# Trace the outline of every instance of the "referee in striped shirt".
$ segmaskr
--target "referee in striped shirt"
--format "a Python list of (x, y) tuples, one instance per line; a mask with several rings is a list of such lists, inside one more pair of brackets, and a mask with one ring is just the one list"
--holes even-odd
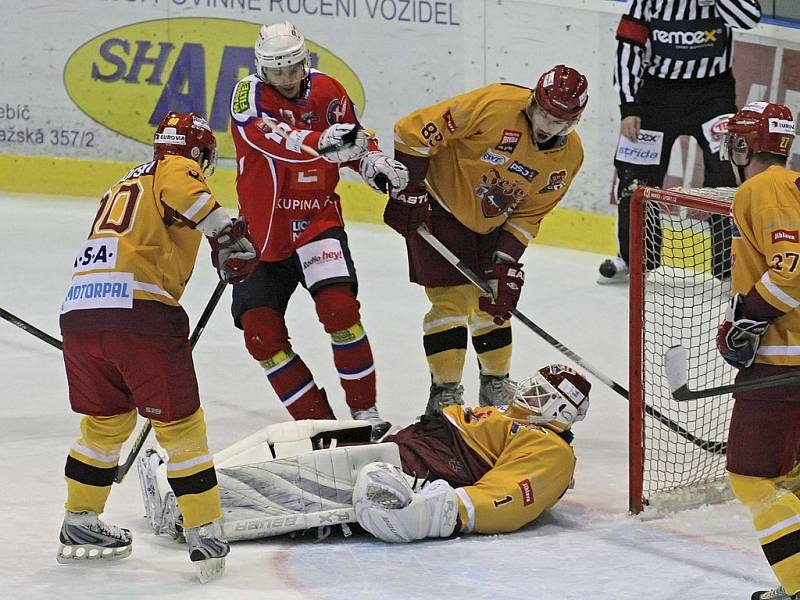
[[(628, 0), (626, 9), (620, 20), (616, 35), (618, 41), (614, 82), (619, 95), (621, 118), (620, 138), (616, 152), (619, 256), (601, 263), (598, 283), (628, 282), (629, 246), (629, 204), (632, 193), (638, 185), (661, 186), (669, 164), (670, 152), (676, 137), (689, 134), (696, 139), (703, 152), (704, 166), (704, 187), (736, 186), (730, 164), (719, 159), (720, 132), (724, 130), (727, 119), (737, 111), (735, 100), (735, 81), (731, 70), (733, 55), (732, 28), (751, 29), (760, 21), (761, 10), (757, 0)], [(728, 219), (716, 216), (709, 219), (712, 236), (712, 269), (715, 276), (723, 280), (730, 276), (730, 235)], [(647, 215), (651, 226), (646, 245), (646, 268), (651, 271), (660, 265), (661, 228), (659, 215)]]

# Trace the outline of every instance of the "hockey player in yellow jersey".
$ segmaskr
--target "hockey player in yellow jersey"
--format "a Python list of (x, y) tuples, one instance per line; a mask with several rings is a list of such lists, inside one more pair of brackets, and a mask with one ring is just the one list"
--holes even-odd
[[(564, 196), (583, 163), (583, 150), (578, 134), (573, 130), (588, 102), (586, 78), (573, 68), (559, 65), (541, 75), (535, 89), (506, 84), (493, 84), (418, 110), (399, 120), (395, 126), (395, 158), (409, 169), (409, 184), (403, 189), (392, 190), (383, 216), (386, 223), (406, 238), (411, 281), (424, 286), (432, 307), (423, 319), (423, 340), (432, 380), (427, 412), (431, 413), (451, 403), (462, 404), (463, 388), (460, 384), (469, 336), (480, 363), (480, 405), (507, 404), (515, 388), (508, 378), (512, 349), (510, 310), (515, 307), (525, 280), (520, 259), (529, 241), (537, 235), (542, 220)], [(416, 233), (423, 224), (469, 268), (480, 275), (496, 290), (494, 298), (481, 297), (481, 292)]]
[[(555, 504), (571, 486), (576, 460), (572, 447), (572, 424), (585, 418), (589, 405), (590, 383), (576, 371), (562, 365), (548, 365), (518, 384), (510, 406), (468, 408), (451, 404), (435, 415), (423, 415), (417, 422), (370, 445), (370, 429), (358, 421), (305, 420), (268, 426), (215, 455), (222, 497), (222, 531), (231, 542), (356, 522), (384, 542), (407, 542), (428, 537), (445, 537), (467, 533), (510, 533), (530, 523)], [(159, 452), (151, 452), (140, 460), (139, 472), (146, 513), (155, 532), (178, 535), (180, 521), (171, 490), (163, 484), (166, 467)]]
[(154, 139), (154, 160), (132, 169), (104, 194), (87, 239), (75, 257), (72, 282), (61, 308), (60, 324), (71, 408), (82, 415), (81, 434), (69, 451), (64, 472), (68, 491), (57, 559), (63, 564), (124, 558), (132, 552), (131, 531), (100, 521), (115, 476), (120, 450), (135, 426), (138, 412), (151, 420), (159, 443), (169, 451), (169, 480), (183, 512), (190, 557), (202, 582), (221, 575), (229, 546), (219, 532), (220, 500), (188, 339), (188, 319), (179, 302), (194, 266), (202, 236), (209, 238), (213, 261), (222, 280), (234, 284), (247, 276), (258, 260), (243, 220), (231, 220), (204, 182), (215, 166), (217, 144), (205, 119), (193, 113), (168, 113), (157, 127)]
[[(722, 146), (722, 154), (728, 157), (741, 184), (733, 200), (732, 283), (733, 298), (717, 337), (718, 349), (726, 361), (738, 369), (737, 384), (773, 375), (800, 373), (800, 180), (800, 173), (786, 168), (796, 127), (789, 107), (765, 102), (750, 102), (731, 119)], [(800, 405), (800, 383), (778, 387), (735, 392), (727, 448), (727, 469), (734, 494), (751, 510), (760, 545), (779, 582), (779, 589), (754, 592), (752, 600), (800, 600)]]

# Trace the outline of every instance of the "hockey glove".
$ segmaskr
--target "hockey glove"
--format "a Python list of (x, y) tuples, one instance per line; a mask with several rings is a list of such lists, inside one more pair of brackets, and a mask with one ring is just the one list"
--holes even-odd
[(408, 185), (409, 173), (407, 167), (402, 163), (386, 156), (383, 152), (370, 151), (360, 160), (359, 172), (366, 183), (374, 190), (381, 193), (387, 193), (391, 190), (402, 190)]
[(727, 363), (738, 369), (748, 368), (753, 362), (762, 336), (769, 326), (769, 322), (752, 320), (744, 317), (743, 306), (744, 298), (740, 293), (732, 297), (723, 322), (718, 329), (716, 341), (718, 350)]
[(493, 316), (495, 324), (501, 325), (507, 320), (511, 318), (511, 310), (516, 308), (524, 281), (524, 274), (521, 263), (496, 263), (484, 270), (484, 278), (492, 290), (494, 297), (484, 296), (479, 297), (479, 309)]
[(390, 190), (390, 198), (384, 210), (384, 222), (404, 237), (414, 233), (423, 224), (431, 230), (431, 214), (428, 193), (424, 187), (418, 188), (408, 188), (401, 191)]
[(369, 135), (355, 124), (341, 124), (337, 123), (325, 129), (319, 139), (318, 150), (320, 156), (328, 162), (337, 163), (343, 163), (358, 159), (365, 155), (368, 151)]
[(396, 465), (377, 462), (366, 465), (359, 471), (353, 492), (353, 500), (357, 522), (365, 529), (379, 539), (386, 542), (403, 543), (430, 537), (448, 537), (456, 530), (458, 523), (458, 499), (455, 491), (445, 480), (437, 480), (427, 485), (418, 493), (414, 492), (405, 476)]
[(235, 284), (244, 281), (256, 267), (259, 261), (259, 257), (248, 231), (246, 219), (241, 218), (234, 219), (213, 236), (208, 238), (211, 247), (212, 263), (217, 269), (220, 280), (226, 283)]

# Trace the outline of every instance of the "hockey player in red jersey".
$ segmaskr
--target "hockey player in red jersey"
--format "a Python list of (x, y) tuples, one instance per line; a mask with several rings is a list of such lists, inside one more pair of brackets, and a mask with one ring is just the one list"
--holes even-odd
[[(732, 204), (734, 227), (732, 246), (732, 297), (729, 309), (717, 335), (717, 346), (724, 359), (739, 370), (735, 381), (739, 383), (800, 372), (800, 272), (797, 268), (800, 218), (800, 172), (786, 168), (795, 134), (795, 124), (790, 107), (766, 102), (750, 102), (730, 119), (720, 155), (731, 160), (736, 178), (741, 182)], [(794, 385), (735, 392), (726, 453), (726, 467), (732, 491), (751, 511), (761, 547), (781, 586), (774, 590), (755, 592), (751, 600), (800, 600), (800, 386)]]
[[(573, 424), (583, 419), (588, 411), (591, 385), (583, 376), (567, 366), (547, 365), (517, 385), (510, 406), (470, 408), (451, 404), (435, 415), (427, 415), (376, 444), (368, 444), (368, 428), (355, 421), (303, 421), (270, 425), (214, 455), (223, 506), (223, 531), (230, 541), (253, 539), (330, 526), (357, 522), (377, 538), (387, 542), (408, 542), (420, 539), (474, 533), (514, 532), (535, 520), (556, 504), (571, 486), (577, 459), (571, 445)], [(154, 531), (180, 538), (181, 522), (173, 492), (165, 485), (163, 452), (150, 451), (138, 463), (146, 514)]]
[(250, 279), (234, 289), (232, 311), (236, 326), (244, 330), (246, 348), (265, 370), (268, 381), (294, 419), (335, 419), (323, 390), (317, 386), (306, 364), (292, 349), (284, 317), (290, 297), (300, 283), (311, 295), (320, 321), (331, 338), (333, 357), (353, 419), (370, 421), (378, 437), (390, 426), (380, 418), (376, 406), (376, 383), (371, 348), (362, 324), (356, 295), (358, 283), (344, 227), (339, 197), (335, 191), (342, 165), (357, 170), (375, 191), (405, 187), (408, 176), (405, 167), (384, 155), (359, 124), (352, 102), (343, 86), (334, 78), (309, 67), (309, 52), (303, 37), (289, 21), (262, 27), (255, 47), (256, 73), (238, 81), (231, 98), (231, 130), (237, 155), (237, 185), (240, 213), (247, 218), (262, 260)]

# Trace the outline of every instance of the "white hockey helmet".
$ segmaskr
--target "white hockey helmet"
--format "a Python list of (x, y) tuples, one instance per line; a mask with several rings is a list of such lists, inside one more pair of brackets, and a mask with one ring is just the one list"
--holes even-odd
[(289, 20), (279, 23), (262, 26), (255, 47), (255, 63), (258, 77), (267, 82), (267, 69), (279, 69), (302, 63), (307, 74), (309, 53), (304, 37)]
[(583, 419), (588, 411), (591, 385), (583, 376), (569, 367), (557, 363), (542, 368), (534, 375), (517, 383), (514, 400), (505, 412), (506, 416), (525, 422), (542, 425), (559, 432), (569, 429), (574, 423)]

